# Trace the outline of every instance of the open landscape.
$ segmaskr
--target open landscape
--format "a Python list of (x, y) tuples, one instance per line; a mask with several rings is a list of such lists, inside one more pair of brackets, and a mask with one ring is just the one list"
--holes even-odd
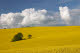
[(80, 53), (80, 0), (0, 0), (0, 53)]
[[(0, 29), (0, 53), (80, 53), (80, 26), (60, 26), (56, 27), (30, 27), (20, 28), (6, 29)], [(19, 34), (17, 33), (22, 33), (23, 34), (23, 38), (24, 40), (17, 41), (15, 42), (11, 42), (11, 41), (16, 34)], [(28, 35), (31, 34), (32, 36), (32, 38), (30, 39), (28, 39)]]

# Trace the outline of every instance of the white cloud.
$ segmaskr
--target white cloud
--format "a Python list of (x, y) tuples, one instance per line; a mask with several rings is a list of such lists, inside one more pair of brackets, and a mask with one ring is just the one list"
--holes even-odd
[(64, 21), (66, 24), (70, 24), (70, 15), (69, 10), (67, 6), (63, 7), (59, 7), (61, 17)]
[(22, 21), (23, 17), (21, 14), (22, 13), (10, 13), (6, 14), (1, 14), (0, 19), (0, 27), (1, 25), (4, 29), (4, 27), (11, 28), (17, 27), (20, 23)]
[[(0, 19), (0, 28), (6, 28), (4, 27), (9, 28), (15, 28), (20, 27), (33, 26), (51, 26), (59, 24), (62, 24), (62, 22), (60, 22), (61, 20), (59, 16), (59, 13), (56, 12), (55, 14), (53, 13), (50, 14), (47, 10), (44, 9), (40, 10), (36, 10), (33, 8), (29, 8), (31, 9), (26, 9), (24, 10), (20, 13), (13, 13), (1, 14)], [(52, 15), (51, 16), (51, 14), (52, 14)]]
[[(6, 28), (4, 27), (9, 28), (16, 28), (20, 27), (33, 26), (55, 26), (60, 25), (58, 26), (67, 25), (80, 25), (80, 15), (79, 17), (80, 13), (80, 9), (70, 9), (72, 10), (69, 9), (68, 8), (69, 7), (60, 7), (59, 10), (60, 8), (60, 13), (58, 12), (53, 12), (53, 13), (48, 11), (44, 9), (40, 10), (36, 10), (33, 8), (23, 10), (22, 12), (14, 13), (1, 14), (0, 19), (0, 28)], [(69, 11), (70, 10), (70, 12), (69, 14)]]
[(70, 9), (71, 19), (71, 23), (69, 24), (74, 25), (80, 25), (80, 9), (72, 9), (71, 11)]
[(36, 9), (32, 8), (30, 9), (26, 9), (23, 11), (22, 12), (23, 17), (24, 15), (24, 19), (23, 19), (21, 24), (24, 25), (25, 25), (28, 24), (26, 25), (31, 24), (39, 24), (44, 20), (46, 19), (46, 15), (47, 11), (45, 9), (36, 11), (34, 10)]

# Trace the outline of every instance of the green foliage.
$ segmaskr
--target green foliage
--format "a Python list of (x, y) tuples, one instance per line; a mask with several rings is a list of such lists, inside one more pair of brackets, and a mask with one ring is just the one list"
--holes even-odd
[(31, 39), (32, 37), (32, 35), (28, 35), (28, 39)]
[(19, 40), (23, 40), (22, 37), (23, 39), (23, 34), (21, 33), (16, 34), (13, 38), (12, 41), (12, 42), (19, 41)]

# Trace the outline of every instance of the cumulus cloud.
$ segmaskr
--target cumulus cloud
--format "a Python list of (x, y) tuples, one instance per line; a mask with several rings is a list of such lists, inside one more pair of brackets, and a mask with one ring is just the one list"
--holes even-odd
[(33, 24), (39, 24), (46, 19), (46, 16), (47, 10), (44, 9), (42, 10), (35, 11), (34, 7), (33, 9), (24, 9), (26, 10), (22, 11), (22, 14), (24, 17), (21, 24), (23, 25), (27, 25), (26, 24), (28, 25)]
[(55, 12), (57, 13), (51, 13), (44, 9), (40, 10), (36, 10), (33, 8), (29, 8), (31, 9), (26, 9), (21, 12), (17, 13), (13, 13), (1, 14), (0, 19), (0, 28), (15, 28), (20, 27), (33, 26), (54, 26), (60, 24), (61, 24), (63, 25), (64, 23), (62, 24), (61, 18), (60, 20), (60, 18), (59, 13)]
[(18, 26), (21, 22), (23, 18), (24, 17), (20, 14), (22, 13), (9, 13), (7, 14), (1, 14), (0, 19), (0, 26), (3, 28), (11, 28), (18, 27)]
[(61, 17), (64, 21), (66, 24), (70, 24), (70, 15), (69, 10), (67, 6), (63, 7), (59, 7)]
[(60, 12), (50, 12), (44, 9), (40, 10), (35, 10), (34, 8), (26, 9), (21, 12), (13, 13), (12, 12), (5, 14), (1, 14), (0, 17), (0, 29), (3, 28), (16, 28), (21, 27), (34, 26), (58, 26), (71, 25), (80, 25), (80, 15), (79, 17), (80, 13), (80, 9), (68, 9), (68, 7), (59, 7)]

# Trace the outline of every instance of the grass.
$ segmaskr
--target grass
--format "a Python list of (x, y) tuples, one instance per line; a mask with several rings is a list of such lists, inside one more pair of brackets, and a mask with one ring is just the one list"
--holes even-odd
[[(59, 26), (61, 27), (33, 27), (21, 28), (7, 29), (0, 29), (0, 53), (80, 53), (80, 26), (61, 26), (63, 27)], [(15, 34), (19, 33), (20, 31), (22, 33), (24, 38), (26, 38), (26, 40), (17, 41), (15, 42), (11, 42), (12, 38), (16, 35)], [(28, 39), (28, 35), (31, 34), (32, 35), (32, 39)]]

